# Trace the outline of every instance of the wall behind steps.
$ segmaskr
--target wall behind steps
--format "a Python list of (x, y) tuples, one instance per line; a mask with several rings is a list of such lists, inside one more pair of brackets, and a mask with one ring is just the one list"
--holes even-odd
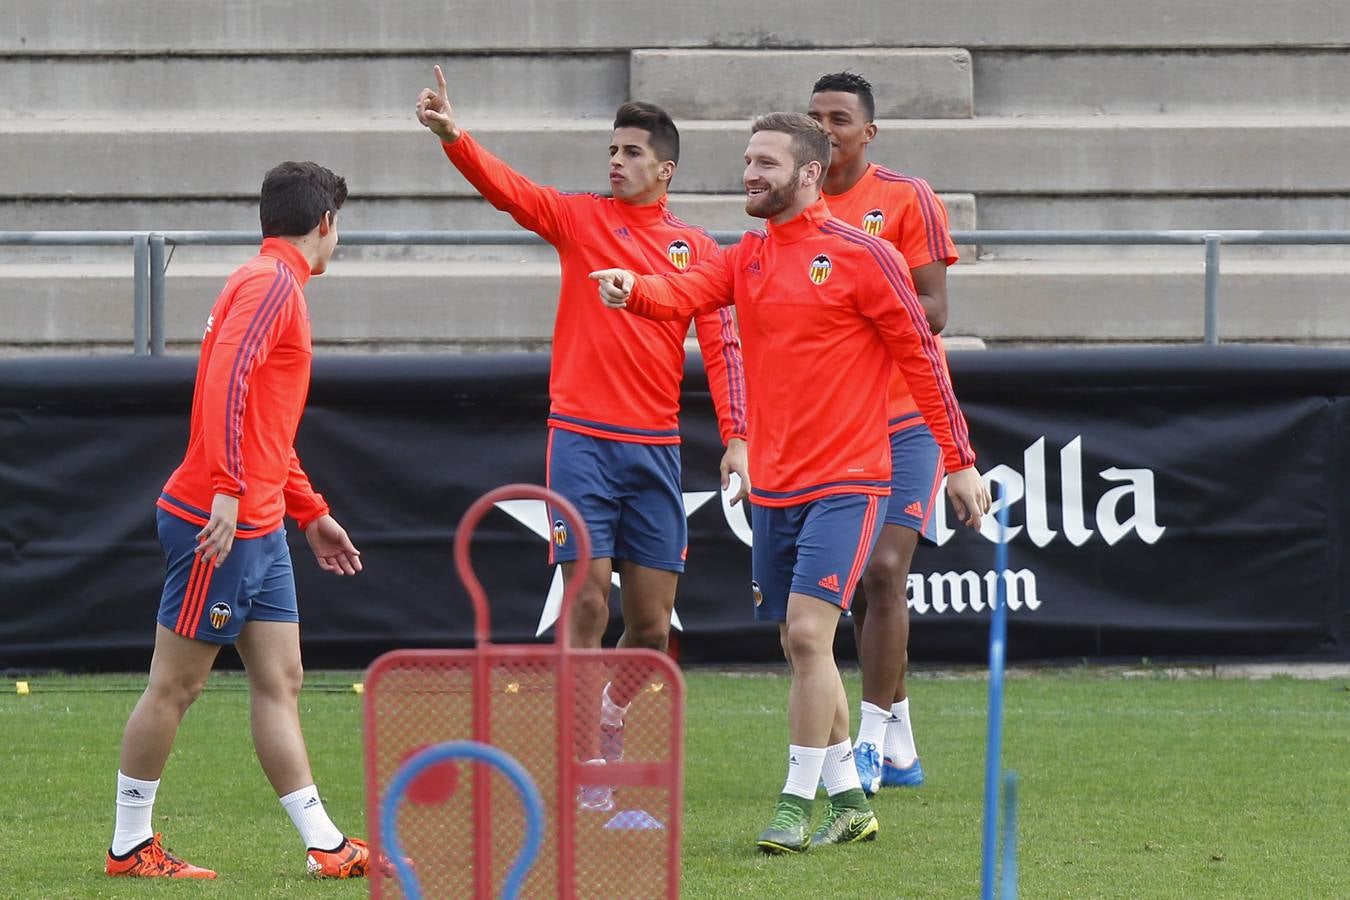
[[(848, 67), (877, 84), (879, 128), (873, 159), (929, 180), (948, 204), (954, 229), (1350, 228), (1350, 170), (1338, 163), (1350, 135), (1350, 19), (1341, 0), (1080, 3), (1067, 0), (843, 0), (806, 16), (797, 2), (683, 3), (570, 0), (368, 3), (262, 0), (226, 3), (111, 0), (9, 0), (0, 9), (0, 230), (248, 228), (254, 223), (260, 173), (282, 158), (319, 158), (347, 176), (353, 191), (342, 225), (359, 229), (515, 228), (514, 222), (478, 199), (411, 118), (412, 99), (442, 62), (462, 121), (491, 149), (531, 178), (567, 189), (606, 190), (604, 145), (614, 107), (629, 97), (655, 98), (677, 113), (686, 145), (671, 207), (688, 220), (719, 230), (747, 226), (738, 178), (749, 117), (770, 107), (800, 108), (817, 74)], [(952, 331), (998, 345), (1165, 342), (1199, 338), (1200, 252), (1194, 248), (985, 246), (966, 248), (951, 275)], [(329, 309), (319, 342), (351, 351), (537, 349), (549, 342), (558, 267), (549, 248), (344, 248), (331, 275), (313, 284), (313, 300)], [(130, 260), (125, 250), (0, 248), (0, 354), (119, 351), (129, 346)], [(1350, 248), (1233, 247), (1224, 249), (1220, 333), (1232, 339), (1314, 343), (1350, 343), (1350, 306), (1344, 303)], [(171, 348), (189, 350), (219, 284), (246, 252), (240, 248), (178, 248), (168, 274)], [(484, 287), (507, 300), (499, 310), (481, 308)]]
[(529, 50), (658, 47), (759, 47), (941, 45), (985, 47), (1099, 47), (1350, 46), (1350, 22), (1338, 0), (1310, 0), (1273, 4), (1259, 0), (1196, 0), (1181, 4), (1148, 0), (1084, 3), (1073, 0), (839, 0), (812, 10), (788, 0), (730, 3), (719, 0), (686, 0), (674, 8), (665, 0), (460, 0), (410, 0), (377, 6), (354, 0), (253, 0), (247, 3), (193, 3), (187, 16), (180, 0), (9, 0), (0, 15), (0, 52), (124, 52), (129, 49), (173, 51), (334, 50)]

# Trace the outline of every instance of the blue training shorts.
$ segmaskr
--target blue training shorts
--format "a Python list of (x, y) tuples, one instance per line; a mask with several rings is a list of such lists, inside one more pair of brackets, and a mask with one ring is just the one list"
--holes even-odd
[[(683, 573), (687, 548), (687, 527), (680, 481), (681, 467), (679, 444), (640, 444), (600, 438), (558, 428), (550, 428), (547, 458), (547, 485), (574, 505), (590, 533), (593, 557), (626, 560), (645, 567)], [(552, 530), (550, 564), (576, 560), (575, 545), (568, 528), (555, 509), (548, 509)]]
[(292, 565), (284, 526), (257, 537), (237, 538), (220, 568), (196, 554), (197, 537), (202, 528), (161, 509), (157, 509), (158, 534), (166, 557), (166, 576), (157, 619), (161, 625), (187, 638), (217, 643), (233, 643), (247, 621), (299, 622)]
[(918, 532), (921, 540), (931, 545), (936, 545), (936, 504), (944, 502), (940, 492), (945, 472), (941, 457), (941, 450), (926, 425), (918, 425), (890, 435), (892, 462), (892, 477), (890, 501), (886, 509), (885, 524), (903, 526)]
[(795, 593), (814, 596), (848, 611), (856, 587), (874, 547), (886, 511), (888, 498), (861, 494), (835, 494), (792, 507), (751, 506), (753, 538), (752, 555), (752, 582), (756, 620), (785, 622), (789, 595)]

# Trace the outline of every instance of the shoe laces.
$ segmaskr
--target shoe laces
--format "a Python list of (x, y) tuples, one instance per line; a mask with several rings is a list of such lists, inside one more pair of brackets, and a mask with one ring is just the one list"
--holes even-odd
[(817, 830), (825, 831), (829, 831), (842, 816), (848, 811), (846, 808), (837, 806), (832, 802), (827, 805), (825, 814)]
[(798, 826), (804, 817), (802, 810), (797, 805), (784, 801), (779, 801), (776, 807), (775, 812), (770, 824), (771, 828), (777, 830), (789, 830)]

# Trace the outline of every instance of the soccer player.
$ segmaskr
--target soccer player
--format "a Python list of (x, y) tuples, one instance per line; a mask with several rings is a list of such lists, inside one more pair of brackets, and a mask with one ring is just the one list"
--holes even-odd
[[(892, 370), (898, 363), (945, 457), (949, 492), (958, 517), (974, 528), (989, 507), (989, 493), (975, 468), (966, 426), (904, 263), (890, 244), (832, 218), (819, 193), (831, 146), (822, 127), (804, 114), (774, 113), (756, 119), (745, 157), (746, 212), (767, 221), (767, 231), (748, 232), (741, 242), (683, 274), (638, 276), (620, 268), (592, 272), (605, 305), (659, 320), (735, 305), (744, 342), (750, 426), (753, 595), (757, 619), (777, 621), (790, 670), (788, 775), (772, 820), (756, 842), (765, 853), (797, 853), (815, 846), (871, 840), (879, 828), (852, 763), (847, 704), (831, 648), (839, 616), (849, 605), (885, 514), (892, 470), (885, 421), (885, 391)], [(813, 801), (821, 775), (830, 798), (828, 812), (813, 834), (810, 828)]]
[[(919, 786), (924, 780), (913, 735), (905, 680), (909, 626), (906, 578), (919, 539), (934, 545), (936, 524), (933, 513), (944, 473), (939, 448), (923, 419), (901, 371), (897, 367), (889, 380), (887, 413), (892, 453), (891, 497), (883, 526), (854, 601), (853, 624), (862, 670), (862, 701), (854, 757), (864, 789), (871, 796), (881, 786)], [(844, 72), (821, 76), (814, 85), (808, 114), (823, 126), (831, 142), (831, 160), (821, 191), (832, 215), (894, 245), (905, 258), (928, 323), (935, 336), (945, 327), (948, 308), (946, 274), (959, 257), (949, 235), (946, 207), (923, 179), (905, 176), (868, 161), (867, 150), (876, 133), (872, 86), (860, 75)], [(933, 344), (946, 363), (941, 339)]]
[(347, 195), (346, 181), (313, 162), (284, 162), (266, 173), (261, 189), (260, 218), (264, 239), (258, 254), (231, 275), (207, 318), (196, 377), (187, 451), (157, 500), (157, 530), (167, 561), (148, 685), (131, 714), (124, 733), (117, 779), (115, 832), (104, 864), (107, 875), (215, 879), (216, 872), (187, 863), (166, 851), (152, 824), (152, 807), (180, 721), (202, 690), (221, 645), (233, 643), (248, 673), (253, 743), (260, 763), (306, 847), (308, 874), (323, 877), (365, 876), (370, 851), (362, 840), (345, 836), (329, 818), (314, 784), (299, 720), (298, 703), (302, 674), (296, 594), (283, 517), (290, 516), (304, 533), (321, 569), (347, 577), (362, 570), (360, 554), (305, 475), (292, 445), (308, 392), (312, 352), (309, 314), (301, 286), (325, 270), (338, 240), (335, 218)]
[[(610, 194), (568, 193), (533, 183), (490, 154), (456, 121), (441, 68), (435, 67), (437, 89), (424, 88), (416, 105), (418, 120), (440, 139), (444, 154), (485, 199), (552, 244), (560, 256), (562, 273), (552, 352), (547, 470), (548, 485), (575, 505), (590, 531), (594, 556), (587, 571), (576, 571), (573, 541), (555, 513), (549, 563), (562, 562), (564, 579), (584, 578), (584, 587), (572, 610), (573, 646), (598, 649), (608, 622), (612, 571), (620, 572), (623, 631), (619, 647), (666, 648), (678, 578), (685, 565), (687, 528), (681, 491), (678, 418), (685, 338), (694, 321), (726, 451), (720, 465), (724, 489), (734, 471), (742, 484), (732, 503), (747, 493), (745, 395), (739, 338), (729, 309), (659, 321), (607, 314), (594, 300), (594, 287), (586, 278), (592, 270), (617, 262), (643, 273), (684, 271), (718, 251), (707, 233), (684, 223), (667, 210), (667, 194), (679, 157), (679, 132), (668, 114), (652, 104), (626, 102), (617, 111), (608, 150)], [(600, 758), (612, 761), (621, 757), (623, 717), (640, 685), (616, 678), (601, 691)], [(583, 804), (603, 809), (613, 802), (607, 793)]]

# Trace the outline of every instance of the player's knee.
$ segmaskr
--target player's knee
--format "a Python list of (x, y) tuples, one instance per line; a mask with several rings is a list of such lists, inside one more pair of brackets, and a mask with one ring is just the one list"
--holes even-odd
[(151, 680), (146, 692), (157, 705), (172, 710), (181, 716), (201, 694), (205, 684), (205, 678), (188, 676), (159, 676)]
[(783, 639), (785, 654), (794, 669), (803, 669), (820, 660), (833, 655), (833, 645), (830, 635), (815, 629), (800, 625), (796, 627), (789, 626)]
[(573, 606), (573, 617), (588, 620), (607, 617), (608, 609), (608, 598), (605, 594), (588, 584), (578, 593)]
[(862, 581), (868, 603), (874, 606), (895, 604), (904, 598), (908, 571), (908, 561), (905, 555), (899, 552), (894, 548), (878, 546), (874, 552), (864, 573)]
[(303, 667), (297, 659), (293, 662), (287, 662), (268, 667), (267, 671), (256, 675), (251, 675), (251, 688), (254, 693), (275, 700), (291, 701), (298, 697), (303, 684)]
[(571, 616), (571, 630), (574, 643), (587, 647), (598, 646), (608, 622), (609, 611), (607, 595), (587, 585), (577, 596), (573, 604)]
[(632, 646), (647, 649), (662, 650), (666, 648), (669, 637), (669, 623), (657, 621), (625, 623), (625, 628)]

